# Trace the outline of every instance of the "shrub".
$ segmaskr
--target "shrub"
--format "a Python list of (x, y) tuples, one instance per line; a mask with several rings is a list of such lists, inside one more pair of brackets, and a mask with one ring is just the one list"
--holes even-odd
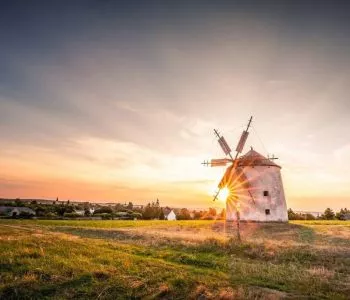
[(64, 217), (71, 218), (75, 218), (80, 217), (80, 215), (76, 213), (72, 212), (73, 213), (64, 213)]
[(108, 214), (112, 214), (113, 212), (111, 208), (109, 207), (103, 207), (99, 208), (94, 211), (94, 215), (97, 214), (104, 214), (104, 213)]
[(20, 218), (27, 219), (28, 219), (32, 218), (34, 215), (30, 213), (22, 211), (22, 213), (21, 211), (18, 217)]
[(133, 220), (134, 218), (141, 219), (142, 219), (142, 214), (140, 213), (134, 212), (132, 215)]
[(214, 216), (208, 215), (206, 215), (202, 217), (201, 220), (214, 220), (215, 219)]
[(102, 213), (101, 216), (102, 219), (105, 220), (113, 220), (113, 215), (109, 213)]
[(50, 218), (54, 218), (58, 216), (56, 214), (52, 212), (49, 212), (45, 214), (45, 217)]

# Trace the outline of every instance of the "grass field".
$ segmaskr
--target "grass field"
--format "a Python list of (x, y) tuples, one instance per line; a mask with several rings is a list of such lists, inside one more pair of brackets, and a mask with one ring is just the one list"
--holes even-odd
[(0, 299), (42, 299), (46, 298), (69, 299), (204, 299), (350, 299), (350, 222), (336, 221), (298, 221), (287, 224), (242, 224), (243, 243), (239, 243), (233, 238), (232, 228), (226, 228), (223, 222), (205, 221), (122, 221), (0, 220)]

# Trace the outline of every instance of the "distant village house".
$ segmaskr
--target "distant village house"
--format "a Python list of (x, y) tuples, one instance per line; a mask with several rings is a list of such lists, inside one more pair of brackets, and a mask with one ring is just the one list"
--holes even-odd
[(169, 221), (176, 220), (177, 220), (176, 215), (174, 211), (175, 210), (165, 209), (164, 210), (164, 216), (165, 220), (171, 220)]

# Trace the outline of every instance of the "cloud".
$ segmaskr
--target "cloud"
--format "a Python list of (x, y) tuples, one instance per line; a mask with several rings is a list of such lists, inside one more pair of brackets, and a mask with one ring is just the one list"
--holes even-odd
[[(279, 156), (287, 188), (292, 196), (322, 193), (333, 195), (334, 191), (348, 192), (343, 185), (349, 178), (346, 167), (349, 161), (348, 148), (349, 106), (347, 102), (350, 77), (348, 56), (350, 45), (348, 19), (330, 3), (316, 10), (311, 6), (302, 5), (307, 14), (301, 14), (299, 5), (256, 5), (204, 2), (200, 5), (186, 4), (186, 11), (179, 2), (169, 5), (132, 5), (118, 2), (80, 1), (74, 4), (56, 3), (53, 9), (45, 5), (15, 9), (9, 5), (0, 14), (0, 33), (6, 41), (0, 51), (0, 135), (4, 146), (0, 150), (1, 175), (24, 184), (23, 180), (41, 181), (60, 180), (62, 186), (82, 192), (81, 188), (62, 181), (65, 177), (79, 185), (85, 181), (95, 188), (90, 195), (112, 198), (119, 192), (126, 198), (126, 190), (144, 200), (156, 190), (175, 202), (187, 192), (198, 201), (206, 193), (205, 181), (216, 181), (223, 170), (206, 169), (200, 165), (201, 160), (224, 155), (212, 134), (213, 127), (220, 129), (233, 149), (249, 116), (254, 115), (254, 126), (247, 143), (265, 154), (272, 152)], [(113, 190), (113, 185), (126, 187)]]

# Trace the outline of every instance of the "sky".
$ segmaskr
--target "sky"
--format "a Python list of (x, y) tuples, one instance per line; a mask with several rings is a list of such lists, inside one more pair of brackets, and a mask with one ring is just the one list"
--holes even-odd
[(190, 1), (113, 1), (109, 0), (11, 1), (3, 0), (0, 7), (0, 197), (45, 198), (105, 202), (129, 202), (144, 204), (159, 198), (161, 205), (198, 208), (224, 204), (212, 202), (212, 194), (225, 169), (207, 168), (200, 164), (205, 159), (224, 157), (213, 135), (213, 128), (219, 129), (233, 149), (249, 118), (253, 114), (253, 126), (244, 151), (251, 146), (263, 155), (273, 154), (279, 158), (288, 207), (298, 210), (321, 211), (330, 206), (335, 209), (350, 206), (350, 117), (350, 102), (348, 90), (350, 85), (350, 4), (346, 1)]

